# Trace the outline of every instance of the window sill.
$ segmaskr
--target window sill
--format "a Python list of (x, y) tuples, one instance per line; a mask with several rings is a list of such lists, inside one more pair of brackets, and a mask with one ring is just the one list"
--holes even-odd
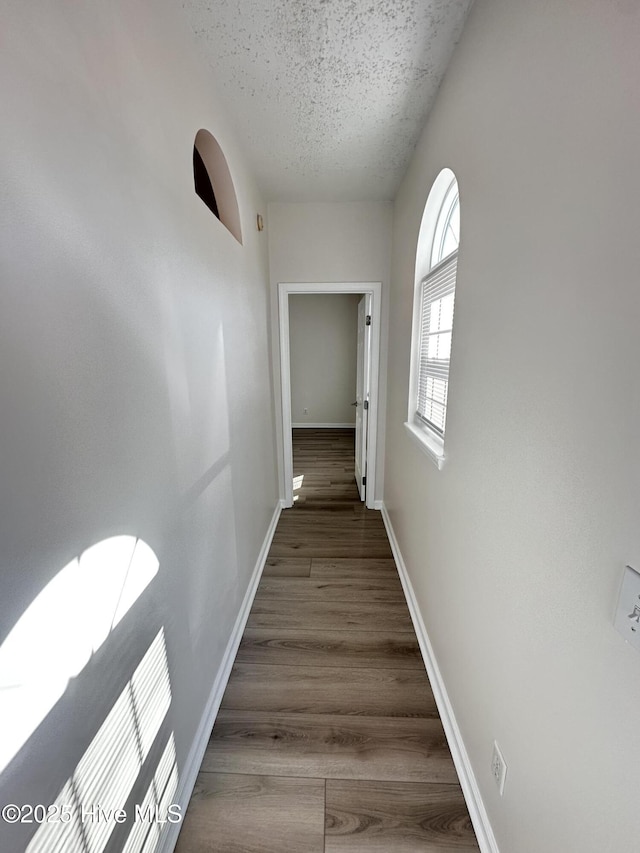
[(422, 452), (435, 464), (438, 469), (442, 468), (445, 460), (443, 440), (438, 436), (409, 422), (405, 422), (404, 425), (409, 435)]

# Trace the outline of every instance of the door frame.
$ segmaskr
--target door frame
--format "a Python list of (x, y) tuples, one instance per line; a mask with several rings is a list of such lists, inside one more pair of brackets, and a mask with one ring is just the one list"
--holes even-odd
[(371, 299), (367, 293), (358, 297), (357, 310), (356, 382), (355, 401), (355, 475), (358, 491), (361, 499), (366, 505), (368, 449), (367, 444), (369, 420), (368, 414), (370, 394), (370, 383), (369, 379), (371, 340), (370, 327), (366, 323), (366, 317), (371, 315), (372, 310)]
[(282, 507), (293, 507), (293, 465), (291, 399), (289, 320), (289, 295), (294, 294), (338, 294), (371, 295), (371, 328), (370, 367), (370, 387), (369, 414), (367, 429), (368, 434), (366, 507), (374, 510), (377, 478), (377, 446), (380, 351), (382, 292), (381, 282), (342, 282), (288, 283), (278, 283), (278, 325), (280, 366), (282, 462), (280, 482)]

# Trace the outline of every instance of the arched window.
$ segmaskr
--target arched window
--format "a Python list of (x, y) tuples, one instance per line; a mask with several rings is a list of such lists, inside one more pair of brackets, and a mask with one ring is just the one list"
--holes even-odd
[[(459, 196), (457, 179), (453, 176), (440, 207), (436, 224), (431, 255), (431, 269), (458, 249), (460, 238), (460, 217)], [(452, 175), (451, 170), (444, 170)]]
[(417, 249), (410, 392), (407, 428), (420, 442), (422, 447), (440, 467), (444, 459), (444, 442), (449, 384), (449, 366), (451, 349), (460, 226), (459, 192), (456, 177), (450, 169), (443, 169), (436, 179), (427, 200), (420, 230)]
[(242, 244), (242, 236), (238, 204), (234, 186), (226, 159), (218, 142), (207, 130), (202, 129), (196, 134), (193, 151), (193, 167), (195, 192), (220, 221), (233, 235)]

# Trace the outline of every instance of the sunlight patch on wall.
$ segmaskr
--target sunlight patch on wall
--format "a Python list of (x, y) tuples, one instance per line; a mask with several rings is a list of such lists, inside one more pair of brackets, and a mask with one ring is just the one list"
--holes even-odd
[[(161, 727), (171, 702), (171, 691), (164, 634), (161, 629), (78, 764), (71, 778), (66, 782), (52, 806), (57, 816), (68, 815), (70, 819), (42, 824), (26, 849), (26, 853), (102, 853), (117, 823), (115, 813), (124, 808)], [(161, 808), (169, 805), (177, 786), (177, 773), (174, 738), (172, 732), (139, 813), (141, 819), (135, 822), (126, 847), (127, 853), (139, 853), (150, 837), (162, 827), (156, 823)]]
[(123, 853), (147, 853), (156, 849), (162, 832), (162, 825), (159, 821), (179, 822), (180, 814), (172, 810), (173, 800), (177, 789), (178, 779), (174, 737), (172, 732), (151, 784), (141, 804), (139, 813), (144, 819), (136, 821), (123, 850)]
[(0, 742), (0, 773), (5, 768), (65, 692), (70, 679), (77, 676), (157, 574), (159, 563), (152, 549), (143, 541), (133, 536), (124, 535), (109, 538), (91, 547), (62, 569), (40, 593), (23, 614), (0, 648), (0, 729), (4, 734)]

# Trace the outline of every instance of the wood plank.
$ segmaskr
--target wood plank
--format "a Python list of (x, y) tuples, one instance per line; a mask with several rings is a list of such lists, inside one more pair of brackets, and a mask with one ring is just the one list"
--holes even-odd
[[(387, 555), (388, 540), (384, 531), (364, 529), (356, 524), (351, 526), (335, 524), (312, 529), (304, 525), (290, 525), (281, 529), (273, 538), (269, 557), (276, 557), (288, 556), (295, 557), (325, 557), (325, 555), (307, 554), (279, 555), (274, 553), (274, 547), (282, 544), (289, 545), (299, 545), (303, 548), (318, 546), (323, 547), (323, 543), (328, 543), (329, 547), (333, 546), (342, 547), (354, 546), (363, 553), (356, 555), (361, 558), (392, 559)], [(384, 545), (385, 551), (384, 557), (378, 557), (377, 553)]]
[(361, 510), (359, 514), (353, 510), (353, 504), (347, 503), (342, 512), (323, 511), (316, 507), (312, 515), (296, 506), (293, 511), (296, 514), (283, 517), (278, 525), (276, 533), (304, 528), (312, 535), (315, 531), (332, 530), (336, 532), (342, 530), (350, 532), (386, 534), (386, 530), (380, 517), (365, 515)]
[(387, 576), (398, 577), (395, 561), (389, 558), (376, 559), (366, 557), (362, 558), (345, 558), (341, 559), (323, 558), (311, 558), (310, 577), (326, 579), (335, 578), (363, 578)]
[[(355, 483), (351, 486), (344, 484), (339, 485), (328, 481), (328, 485), (318, 486), (307, 485), (296, 491), (295, 494), (313, 498), (316, 501), (321, 500), (325, 503), (328, 497), (343, 503), (348, 503), (352, 506), (360, 506), (360, 500)], [(299, 507), (295, 503), (292, 510), (297, 511)]]
[[(287, 518), (279, 524), (273, 539), (276, 539), (285, 535), (298, 534), (304, 531), (305, 537), (330, 535), (335, 536), (352, 536), (371, 537), (382, 540), (387, 534), (383, 524), (377, 519), (373, 519), (354, 513), (349, 506), (346, 510), (343, 514), (314, 512), (313, 516), (303, 511), (297, 513), (295, 518)], [(313, 518), (313, 523), (309, 522), (311, 517)]]
[(274, 541), (271, 547), (270, 556), (287, 557), (295, 556), (356, 558), (368, 556), (378, 558), (392, 558), (392, 553), (388, 541), (381, 540), (373, 542), (366, 537), (358, 538), (349, 540), (339, 536), (311, 537), (304, 538), (300, 536), (286, 540), (281, 537)]
[(290, 510), (283, 511), (278, 526), (278, 531), (303, 526), (311, 532), (317, 529), (345, 529), (371, 532), (375, 531), (386, 534), (386, 529), (380, 514), (376, 511), (360, 509), (359, 513), (355, 512), (351, 504), (336, 511), (324, 510), (316, 506), (312, 515), (300, 510), (297, 506)]
[[(344, 462), (336, 462), (332, 465), (323, 464), (322, 472), (315, 472), (303, 471), (299, 474), (293, 476), (303, 477), (301, 488), (309, 485), (316, 486), (325, 484), (328, 479), (332, 484), (351, 485), (355, 485), (354, 472), (345, 470)], [(306, 466), (298, 464), (297, 468), (303, 468)]]
[(314, 779), (291, 779), (255, 775), (249, 776), (200, 772), (178, 840), (176, 853), (282, 853), (289, 850), (298, 853), (323, 853), (324, 837), (324, 781)]
[(327, 471), (336, 471), (354, 476), (351, 466), (353, 462), (353, 457), (349, 458), (349, 454), (336, 450), (323, 450), (319, 447), (313, 452), (302, 454), (301, 452), (295, 453), (294, 447), (294, 475), (299, 476), (320, 477)]
[[(323, 543), (341, 548), (352, 545), (360, 552), (357, 556), (361, 558), (391, 559), (388, 555), (390, 551), (386, 532), (382, 530), (369, 530), (357, 524), (347, 525), (334, 524), (311, 529), (307, 525), (285, 525), (273, 538), (269, 557), (327, 557), (323, 554), (295, 554), (287, 555), (274, 553), (275, 547), (282, 544), (289, 545), (299, 545), (302, 549), (319, 546), (323, 548)], [(380, 558), (377, 552), (384, 547), (386, 553)]]
[(279, 577), (264, 577), (260, 583), (257, 591), (256, 600), (275, 600), (280, 601), (306, 599), (318, 601), (373, 602), (406, 602), (398, 575), (389, 577), (341, 579), (322, 579)]
[(396, 669), (417, 669), (427, 678), (414, 631), (392, 632), (382, 629), (375, 632), (341, 631), (324, 631), (305, 629), (274, 629), (246, 628), (235, 661), (242, 663), (355, 667), (390, 667)]
[(309, 577), (310, 571), (311, 558), (286, 558), (268, 557), (263, 572), (263, 576), (272, 577)]
[(398, 718), (276, 713), (227, 710), (219, 712), (202, 764), (203, 771), (303, 777), (355, 779), (375, 779), (383, 781), (411, 781), (456, 782), (457, 778), (440, 720), (427, 718)]
[(314, 497), (311, 501), (304, 497), (300, 497), (298, 502), (296, 502), (294, 508), (298, 516), (306, 512), (307, 514), (311, 513), (322, 512), (324, 515), (333, 514), (333, 515), (350, 513), (362, 516), (368, 511), (364, 504), (357, 500), (347, 499), (339, 500), (334, 497), (320, 496)]
[(478, 853), (479, 849), (459, 785), (404, 783), (392, 783), (328, 780), (326, 787), (326, 853), (444, 853)]
[(356, 668), (277, 665), (235, 663), (222, 703), (222, 709), (255, 710), (286, 713), (295, 712), (393, 717), (439, 717), (434, 697), (424, 673), (417, 669), (400, 670), (376, 668)]
[(350, 602), (331, 601), (327, 602), (310, 599), (296, 600), (295, 604), (264, 599), (255, 599), (246, 626), (250, 628), (301, 628), (321, 630), (408, 631), (413, 629), (407, 606), (405, 602), (368, 602), (357, 604)]

